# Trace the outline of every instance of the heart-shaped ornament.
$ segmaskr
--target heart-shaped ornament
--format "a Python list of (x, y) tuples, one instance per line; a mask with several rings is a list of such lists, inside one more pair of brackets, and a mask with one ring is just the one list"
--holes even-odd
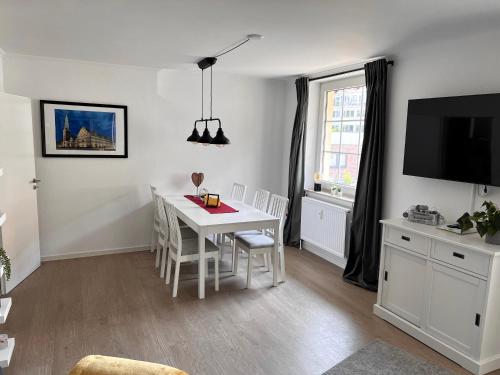
[(200, 172), (198, 173), (192, 173), (191, 178), (194, 185), (198, 188), (202, 183), (204, 179), (204, 174)]

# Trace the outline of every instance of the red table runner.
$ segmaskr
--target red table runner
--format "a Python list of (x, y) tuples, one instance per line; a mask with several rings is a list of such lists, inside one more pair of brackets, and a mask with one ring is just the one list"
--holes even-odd
[(233, 213), (234, 213), (239, 211), (221, 202), (219, 207), (206, 207), (203, 201), (198, 196), (192, 195), (185, 195), (184, 197), (201, 207), (211, 214)]

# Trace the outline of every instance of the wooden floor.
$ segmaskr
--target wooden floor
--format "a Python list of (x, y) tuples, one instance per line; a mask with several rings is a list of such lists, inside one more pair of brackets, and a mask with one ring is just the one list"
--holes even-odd
[[(252, 289), (245, 290), (244, 258), (240, 266), (240, 277), (222, 277), (220, 292), (214, 293), (212, 279), (207, 282), (207, 299), (197, 300), (196, 266), (192, 265), (182, 266), (178, 299), (171, 299), (171, 292), (153, 267), (154, 254), (144, 252), (47, 262), (12, 292), (13, 306), (5, 328), (6, 333), (16, 338), (16, 346), (11, 366), (4, 373), (10, 375), (67, 374), (72, 365), (85, 355), (99, 354), (131, 358), (167, 364), (183, 369), (191, 374), (264, 374), (271, 375), (288, 374), (320, 374), (375, 339), (380, 338), (429, 361), (463, 374), (468, 373), (432, 350), (372, 314), (372, 307), (377, 295), (343, 282), (340, 269), (305, 251), (287, 248), (286, 255), (288, 281), (271, 289), (272, 275), (261, 268), (255, 270)], [(230, 255), (225, 255), (223, 270), (229, 268)]]

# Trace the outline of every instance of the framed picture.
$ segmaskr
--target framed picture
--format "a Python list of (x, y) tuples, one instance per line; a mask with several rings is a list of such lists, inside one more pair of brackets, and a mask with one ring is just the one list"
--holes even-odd
[(40, 106), (42, 145), (42, 156), (47, 157), (80, 157), (128, 158), (127, 135), (127, 106), (56, 101), (40, 100)]

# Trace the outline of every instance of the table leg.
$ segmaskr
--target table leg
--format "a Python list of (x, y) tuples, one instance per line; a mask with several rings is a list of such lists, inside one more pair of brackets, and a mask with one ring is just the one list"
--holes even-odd
[(201, 230), (198, 234), (199, 262), (198, 261), (199, 270), (199, 274), (198, 289), (199, 299), (205, 299), (205, 273), (206, 269), (205, 262), (206, 262), (205, 255), (205, 235)]
[(273, 272), (273, 286), (277, 286), (278, 284), (279, 260), (279, 246), (280, 232), (279, 234), (280, 227), (280, 223), (278, 219), (277, 221), (275, 221), (273, 226), (274, 232), (274, 250), (272, 254)]

